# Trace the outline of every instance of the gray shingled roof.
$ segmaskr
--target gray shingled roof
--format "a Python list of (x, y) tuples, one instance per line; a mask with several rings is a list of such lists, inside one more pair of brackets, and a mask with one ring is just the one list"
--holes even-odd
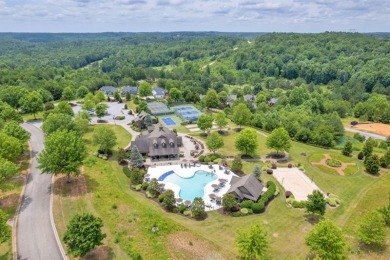
[(118, 90), (114, 87), (112, 86), (102, 86), (99, 90), (107, 94), (112, 94), (116, 92)]
[(246, 95), (244, 95), (244, 100), (247, 101), (254, 101), (255, 97), (254, 95), (250, 94)]
[(154, 94), (155, 92), (155, 95), (165, 95), (165, 90), (159, 87), (154, 87), (152, 90)]
[(136, 86), (124, 86), (122, 90), (122, 95), (126, 95), (127, 91), (128, 92), (133, 95), (138, 94), (138, 87)]
[(131, 143), (131, 146), (136, 145), (141, 153), (146, 153), (150, 156), (157, 156), (172, 155), (179, 154), (179, 148), (182, 144), (182, 138), (176, 135), (173, 131), (161, 124), (156, 124), (153, 129), (150, 133), (144, 134), (137, 136), (136, 140)]
[(230, 190), (229, 188), (228, 193), (233, 193), (241, 200), (245, 199), (249, 199), (255, 201), (257, 201), (261, 194), (263, 189), (263, 186), (261, 182), (252, 174), (239, 178), (240, 177), (237, 177), (233, 176), (230, 183), (231, 185)]

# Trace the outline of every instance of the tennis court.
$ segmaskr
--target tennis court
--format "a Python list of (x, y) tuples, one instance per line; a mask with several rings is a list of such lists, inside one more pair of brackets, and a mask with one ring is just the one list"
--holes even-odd
[(152, 115), (165, 115), (174, 113), (163, 103), (161, 102), (151, 102), (147, 104), (147, 105), (150, 110)]
[(182, 106), (180, 107), (174, 107), (173, 109), (178, 116), (180, 118), (185, 121), (197, 121), (199, 117), (201, 114), (201, 112), (192, 106)]
[(166, 118), (161, 118), (164, 123), (168, 126), (173, 126), (177, 124), (175, 122), (172, 118), (168, 117), (164, 117)]

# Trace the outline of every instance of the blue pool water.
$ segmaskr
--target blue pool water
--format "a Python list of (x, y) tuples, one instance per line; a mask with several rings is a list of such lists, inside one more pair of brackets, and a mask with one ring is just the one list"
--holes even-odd
[(188, 178), (183, 178), (175, 174), (170, 174), (164, 178), (164, 182), (169, 182), (180, 186), (180, 191), (179, 196), (184, 200), (188, 200), (193, 201), (195, 197), (204, 197), (204, 188), (206, 184), (217, 179), (217, 176), (208, 172), (201, 170), (197, 170), (192, 177)]

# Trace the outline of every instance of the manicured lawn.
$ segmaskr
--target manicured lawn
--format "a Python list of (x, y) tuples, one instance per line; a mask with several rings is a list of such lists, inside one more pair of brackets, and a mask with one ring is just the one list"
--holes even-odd
[[(309, 252), (304, 243), (305, 235), (312, 229), (312, 225), (305, 219), (303, 210), (288, 208), (285, 202), (283, 188), (278, 184), (281, 194), (268, 205), (266, 212), (262, 214), (235, 218), (222, 215), (217, 212), (210, 212), (208, 218), (204, 221), (194, 221), (175, 214), (167, 213), (154, 202), (146, 198), (140, 193), (130, 190), (128, 180), (115, 160), (111, 159), (107, 161), (97, 159), (95, 164), (90, 167), (84, 167), (88, 191), (84, 195), (72, 196), (69, 188), (56, 195), (55, 211), (56, 221), (61, 237), (65, 229), (66, 224), (74, 213), (87, 211), (92, 212), (103, 219), (105, 226), (104, 230), (108, 235), (105, 243), (111, 250), (116, 259), (127, 259), (136, 252), (142, 255), (143, 259), (159, 259), (174, 258), (171, 237), (177, 234), (190, 234), (201, 241), (205, 241), (210, 248), (209, 256), (231, 259), (238, 253), (235, 244), (236, 235), (238, 230), (247, 230), (252, 223), (263, 223), (269, 235), (271, 256), (275, 259), (297, 258), (302, 259), (307, 257)], [(291, 159), (294, 164), (300, 163), (306, 170), (306, 174), (325, 192), (333, 193), (339, 196), (341, 200), (341, 204), (338, 208), (332, 209), (328, 207), (325, 217), (331, 219), (344, 230), (352, 246), (352, 251), (356, 251), (356, 226), (363, 212), (386, 203), (390, 178), (389, 174), (382, 171), (382, 177), (373, 177), (361, 171), (362, 163), (352, 158), (345, 159), (357, 163), (358, 172), (350, 176), (342, 176), (326, 172), (319, 168), (311, 165), (312, 157), (327, 153), (337, 156), (341, 152), (318, 148), (294, 142), (290, 152)], [(235, 135), (239, 134), (231, 130), (228, 135), (224, 136), (225, 147), (219, 152), (226, 155), (233, 155), (237, 154), (234, 144)], [(125, 146), (130, 139), (130, 135), (124, 130), (118, 126), (108, 126), (116, 131), (120, 146)], [(256, 153), (259, 157), (266, 155), (269, 151), (265, 146), (266, 137), (258, 135), (259, 148)], [(261, 162), (244, 162), (244, 172), (251, 173), (255, 164), (264, 164)], [(264, 182), (271, 180), (277, 183), (273, 176), (262, 172), (262, 178)], [(185, 255), (190, 256), (189, 249), (184, 246), (179, 249)], [(156, 234), (150, 231), (154, 224), (160, 228)], [(96, 147), (88, 146), (91, 155), (96, 151)], [(389, 253), (385, 251), (381, 257), (389, 257)], [(92, 133), (88, 133), (85, 138), (90, 138)]]

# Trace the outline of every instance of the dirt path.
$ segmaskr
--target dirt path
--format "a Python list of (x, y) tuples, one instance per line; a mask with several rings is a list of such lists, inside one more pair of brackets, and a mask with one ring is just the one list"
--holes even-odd
[(339, 175), (344, 176), (345, 176), (344, 170), (349, 166), (353, 165), (357, 165), (354, 163), (345, 163), (340, 161), (341, 165), (340, 167), (333, 167), (326, 164), (326, 160), (328, 159), (332, 159), (330, 155), (328, 154), (324, 154), (325, 157), (318, 162), (313, 162), (310, 164), (315, 165), (322, 165), (331, 169), (333, 169), (337, 171)]
[(207, 66), (211, 66), (217, 61), (214, 61), (208, 64), (203, 66), (202, 69), (203, 71)]

